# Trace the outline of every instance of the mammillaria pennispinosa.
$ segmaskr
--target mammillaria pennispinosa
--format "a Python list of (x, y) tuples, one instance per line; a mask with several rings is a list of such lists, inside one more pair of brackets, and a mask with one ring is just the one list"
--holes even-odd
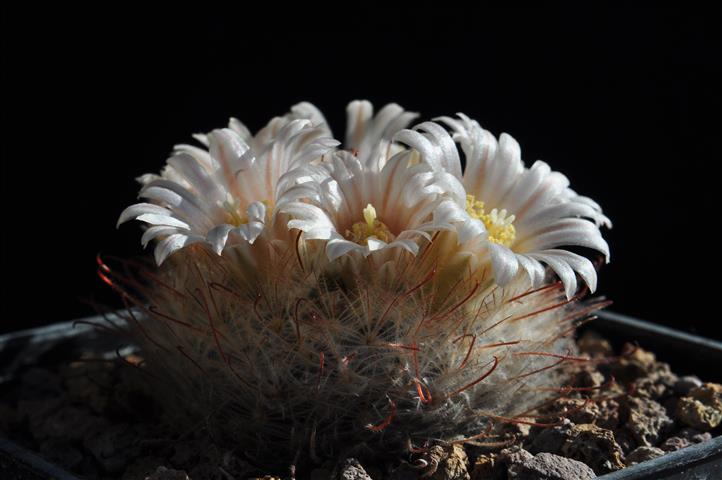
[(336, 142), (321, 113), (312, 104), (300, 103), (253, 135), (235, 118), (228, 127), (195, 137), (201, 146), (177, 145), (161, 174), (140, 176), (142, 203), (130, 206), (120, 215), (119, 224), (134, 218), (146, 224), (142, 243), (155, 243), (155, 263), (128, 261), (113, 269), (101, 262), (101, 276), (122, 294), (132, 308), (125, 313), (157, 395), (167, 407), (167, 421), (204, 425), (216, 438), (237, 444), (272, 463), (331, 456), (353, 446), (364, 445), (378, 452), (414, 449), (434, 441), (459, 442), (482, 439), (495, 424), (534, 423), (533, 411), (563, 385), (563, 368), (578, 361), (572, 336), (578, 323), (603, 305), (603, 301), (579, 302), (587, 291), (596, 289), (596, 268), (590, 260), (567, 249), (580, 246), (608, 260), (609, 251), (598, 227), (610, 224), (595, 202), (572, 191), (566, 178), (539, 160), (526, 169), (517, 142), (505, 133), (498, 139), (463, 114), (409, 126), (418, 116), (391, 103), (375, 114), (369, 101), (350, 102), (345, 143)]

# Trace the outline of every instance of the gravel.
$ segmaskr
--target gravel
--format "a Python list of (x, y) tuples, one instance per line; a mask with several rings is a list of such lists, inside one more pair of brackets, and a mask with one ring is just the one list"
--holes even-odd
[[(499, 422), (492, 434), (499, 441), (481, 445), (433, 443), (418, 452), (382, 462), (354, 454), (352, 458), (322, 458), (322, 462), (296, 472), (298, 480), (488, 480), (585, 479), (630, 466), (710, 439), (722, 430), (722, 384), (704, 383), (695, 376), (677, 377), (668, 366), (641, 348), (625, 346), (621, 355), (615, 355), (608, 341), (590, 333), (577, 341), (581, 352), (597, 360), (579, 364), (569, 372), (568, 383), (576, 388), (562, 393), (536, 413), (543, 428), (531, 419), (531, 425)], [(22, 371), (15, 381), (1, 385), (0, 396), (0, 429), (14, 441), (42, 454), (45, 458), (83, 477), (113, 480), (181, 480), (271, 478), (266, 470), (254, 465), (254, 457), (232, 443), (215, 441), (201, 429), (179, 432), (158, 421), (163, 409), (135, 387), (136, 370), (119, 363), (74, 361), (58, 367), (35, 366)], [(288, 480), (291, 469), (274, 473)]]

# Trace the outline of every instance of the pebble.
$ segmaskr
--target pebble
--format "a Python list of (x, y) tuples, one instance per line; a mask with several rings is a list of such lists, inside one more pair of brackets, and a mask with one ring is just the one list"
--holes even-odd
[(663, 455), (667, 452), (659, 448), (646, 446), (640, 446), (628, 454), (625, 458), (625, 464), (628, 466), (634, 465)]
[(676, 394), (681, 395), (686, 395), (694, 388), (702, 386), (702, 382), (697, 376), (691, 375), (687, 376), (683, 376), (678, 378), (673, 387)]
[(502, 463), (497, 454), (492, 453), (490, 454), (479, 455), (476, 459), (471, 474), (471, 480), (506, 480), (505, 472)]
[(424, 460), (429, 463), (429, 467), (423, 476), (433, 480), (470, 480), (470, 475), (467, 468), (468, 462), (468, 458), (464, 449), (461, 445), (455, 444), (447, 447), (435, 446), (430, 449)]
[(596, 476), (593, 470), (583, 463), (569, 458), (565, 458), (551, 453), (540, 453), (535, 456), (526, 460), (522, 463), (510, 466), (508, 472), (508, 480), (584, 480), (596, 478)]
[(669, 417), (665, 408), (654, 400), (647, 398), (630, 397), (625, 398), (623, 406), (627, 414), (627, 420), (624, 427), (628, 431), (639, 446), (655, 446), (660, 442), (664, 434), (671, 429), (674, 423)]
[(542, 452), (556, 453), (560, 453), (562, 447), (569, 436), (569, 432), (573, 424), (568, 419), (564, 419), (561, 425), (536, 431), (536, 435), (532, 436), (532, 441), (527, 445), (527, 449), (534, 454)]
[(591, 388), (595, 388), (600, 386), (604, 384), (606, 380), (603, 374), (597, 370), (592, 370), (585, 368), (576, 374), (573, 381), (572, 385), (576, 387)]
[(722, 423), (722, 385), (714, 383), (705, 383), (698, 387), (693, 388), (688, 392), (688, 396), (682, 397), (678, 402), (676, 411), (679, 421), (685, 425), (703, 431), (708, 431), (716, 427)]
[(713, 436), (708, 432), (702, 432), (689, 428), (685, 428), (676, 433), (674, 436), (668, 438), (659, 445), (661, 449), (668, 452), (675, 451), (689, 446), (695, 444), (710, 440)]
[(432, 479), (437, 480), (470, 480), (470, 476), (467, 467), (469, 461), (463, 446), (456, 444), (453, 445), (446, 458)]
[(649, 373), (653, 372), (659, 367), (654, 354), (643, 349), (629, 344), (624, 346), (623, 351), (632, 352), (621, 356), (614, 362), (610, 365), (612, 374), (617, 381), (623, 384), (631, 383), (642, 377), (646, 377)]
[(579, 424), (594, 423), (601, 414), (601, 410), (596, 403), (577, 398), (561, 398), (554, 402), (547, 411), (552, 412), (560, 417), (569, 419), (572, 423)]
[(613, 349), (609, 341), (601, 337), (597, 334), (591, 331), (585, 331), (577, 342), (580, 352), (588, 355), (593, 358), (602, 358), (612, 356), (614, 353)]
[(622, 451), (616, 442), (612, 431), (604, 429), (592, 424), (573, 425), (570, 431), (569, 435), (561, 449), (561, 454), (572, 459), (578, 460), (588, 465), (598, 474), (606, 473), (624, 468)]
[(520, 464), (534, 457), (530, 452), (517, 445), (511, 447), (504, 449), (499, 453), (499, 457), (500, 461), (508, 465)]
[(502, 432), (503, 437), (508, 435), (516, 439), (522, 439), (528, 437), (530, 433), (532, 428), (530, 425), (518, 423), (513, 423), (504, 425)]
[(697, 430), (690, 428), (682, 428), (676, 435), (688, 440), (693, 444), (700, 443), (706, 441), (711, 440), (712, 436), (710, 432), (701, 432)]
[(679, 450), (687, 447), (691, 445), (691, 441), (690, 443), (689, 440), (676, 436), (672, 436), (663, 441), (659, 446), (659, 448), (666, 452), (670, 452)]
[(637, 443), (628, 430), (622, 428), (620, 429), (613, 430), (614, 436), (617, 444), (625, 455), (631, 452), (638, 446)]
[(612, 430), (618, 427), (620, 419), (619, 420), (620, 410), (620, 405), (618, 401), (612, 398), (608, 398), (596, 403), (599, 409), (599, 415), (594, 423), (602, 428)]
[(364, 469), (358, 460), (354, 458), (347, 458), (344, 462), (340, 470), (339, 476), (339, 480), (371, 480), (371, 478)]
[(646, 376), (639, 379), (633, 384), (632, 396), (643, 397), (658, 400), (662, 400), (674, 394), (674, 385), (678, 382), (678, 378), (671, 370), (668, 364), (659, 362), (655, 362), (655, 370), (651, 372)]

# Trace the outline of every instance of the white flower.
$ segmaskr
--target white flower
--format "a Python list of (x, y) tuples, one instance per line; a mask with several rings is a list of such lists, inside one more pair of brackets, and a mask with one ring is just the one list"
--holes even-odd
[[(462, 249), (472, 250), (479, 256), (490, 259), (496, 282), (501, 286), (508, 284), (522, 268), (527, 273), (533, 285), (538, 286), (543, 282), (545, 274), (543, 263), (551, 267), (564, 284), (567, 297), (571, 298), (577, 290), (576, 273), (582, 278), (592, 292), (596, 289), (596, 271), (589, 259), (559, 247), (579, 246), (596, 250), (609, 259), (609, 249), (599, 230), (600, 225), (611, 225), (597, 204), (590, 199), (579, 196), (568, 187), (569, 180), (561, 173), (552, 171), (546, 163), (537, 160), (529, 169), (522, 163), (519, 144), (510, 135), (502, 134), (498, 141), (475, 121), (459, 113), (459, 119), (444, 117), (439, 119), (453, 130), (453, 139), (441, 125), (431, 122), (422, 123), (411, 130), (403, 130), (396, 135), (395, 139), (417, 149), (424, 160), (436, 169), (448, 172), (458, 179), (463, 186), (463, 192), (454, 191), (453, 199), (457, 210), (465, 210), (468, 215), (465, 221), (457, 226)], [(455, 142), (459, 143), (464, 154), (466, 166), (462, 175), (462, 166)]]
[(188, 145), (177, 145), (161, 175), (146, 174), (138, 179), (143, 185), (139, 196), (149, 201), (130, 206), (121, 213), (118, 224), (134, 219), (150, 224), (141, 239), (143, 246), (156, 238), (155, 259), (159, 265), (174, 251), (194, 243), (205, 242), (220, 254), (229, 240), (251, 244), (263, 233), (278, 207), (286, 201), (284, 194), (291, 189), (294, 195), (314, 193), (296, 185), (305, 174), (304, 167), (333, 149), (339, 143), (331, 139), (322, 116), (312, 105), (304, 103), (295, 106), (289, 115), (275, 118), (254, 137), (242, 123), (235, 119), (231, 120), (228, 128), (215, 130), (206, 135), (195, 135), (196, 139), (207, 146), (208, 150)]
[(329, 259), (333, 260), (350, 252), (358, 252), (366, 256), (372, 252), (390, 248), (401, 248), (415, 255), (418, 251), (420, 239), (430, 240), (428, 232), (453, 229), (453, 223), (463, 220), (450, 206), (453, 202), (443, 197), (445, 177), (432, 170), (427, 164), (414, 162), (414, 152), (404, 151), (392, 156), (380, 169), (377, 162), (364, 163), (350, 152), (342, 151), (335, 153), (330, 160), (322, 163), (317, 167), (326, 171), (326, 178), (314, 185), (318, 190), (318, 200), (311, 202), (288, 202), (281, 210), (291, 216), (288, 227), (301, 230), (307, 240), (326, 240), (326, 252)]
[(417, 153), (406, 149), (392, 141), (394, 134), (408, 124), (417, 114), (405, 111), (396, 104), (385, 105), (374, 117), (372, 105), (366, 101), (354, 101), (347, 106), (346, 150), (337, 152), (325, 161), (307, 168), (309, 182), (299, 185), (316, 193), (308, 197), (297, 196), (300, 201), (286, 203), (281, 210), (291, 217), (287, 227), (301, 230), (307, 240), (325, 240), (328, 259), (333, 260), (350, 252), (358, 252), (365, 256), (375, 251), (400, 248), (415, 255), (419, 251), (419, 241), (431, 239), (428, 232), (454, 228), (453, 224), (463, 219), (452, 207), (454, 203), (442, 196), (455, 180), (445, 172), (435, 171), (428, 165), (419, 162)]
[(394, 155), (404, 149), (401, 145), (392, 142), (393, 135), (405, 127), (418, 116), (418, 113), (406, 111), (396, 103), (386, 104), (374, 117), (372, 104), (365, 100), (357, 100), (349, 103), (347, 107), (347, 124), (344, 148), (358, 157), (363, 164), (371, 165), (378, 163), (374, 168), (380, 168)]

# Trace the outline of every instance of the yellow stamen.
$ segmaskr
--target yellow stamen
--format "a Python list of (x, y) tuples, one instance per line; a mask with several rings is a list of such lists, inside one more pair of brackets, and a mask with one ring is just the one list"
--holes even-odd
[(352, 241), (366, 246), (369, 238), (374, 238), (385, 242), (389, 242), (393, 240), (393, 235), (385, 224), (378, 220), (376, 210), (371, 204), (367, 204), (367, 206), (362, 210), (364, 221), (355, 223), (351, 227), (351, 229), (346, 231), (345, 237)]
[(375, 209), (371, 204), (367, 204), (366, 208), (363, 209), (363, 215), (368, 227), (368, 232), (372, 232), (374, 228), (374, 223), (377, 217), (377, 213)]
[[(241, 208), (241, 204), (240, 199), (232, 197), (229, 193), (225, 202), (218, 202), (219, 206), (224, 209), (226, 216), (225, 222), (237, 227), (248, 223), (249, 219), (245, 210)], [(269, 220), (273, 210), (272, 203), (263, 199), (262, 203), (266, 206), (266, 212), (265, 217), (266, 223)]]
[(481, 220), (484, 224), (488, 233), (488, 239), (493, 242), (508, 247), (514, 243), (516, 232), (513, 223), (515, 219), (515, 215), (507, 215), (506, 209), (499, 210), (493, 209), (487, 214), (484, 207), (484, 202), (478, 200), (472, 195), (467, 195), (466, 210), (474, 218)]
[(240, 200), (236, 198), (233, 198), (229, 195), (226, 201), (222, 202), (220, 206), (224, 209), (227, 217), (226, 222), (237, 227), (238, 226), (248, 223), (248, 218), (245, 212), (241, 210)]

